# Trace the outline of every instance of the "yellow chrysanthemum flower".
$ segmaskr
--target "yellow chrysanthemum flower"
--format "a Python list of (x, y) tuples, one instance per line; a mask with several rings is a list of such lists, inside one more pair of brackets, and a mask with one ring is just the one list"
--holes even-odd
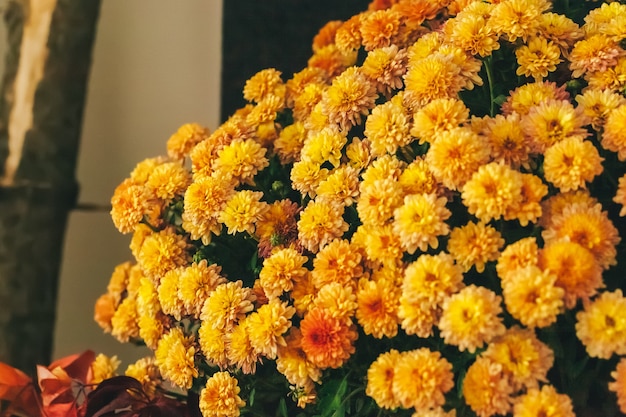
[(466, 404), (480, 417), (490, 417), (494, 415), (506, 415), (512, 408), (513, 396), (513, 388), (509, 382), (507, 375), (503, 372), (502, 365), (494, 362), (487, 358), (479, 356), (475, 362), (468, 368), (463, 381), (462, 393)]
[(211, 327), (229, 330), (239, 321), (243, 319), (246, 315), (254, 309), (254, 305), (255, 297), (251, 289), (243, 286), (243, 282), (239, 280), (237, 281), (229, 281), (218, 285), (206, 300), (202, 308), (200, 317), (203, 322), (207, 322)]
[(236, 139), (219, 151), (215, 164), (215, 169), (225, 174), (230, 176), (239, 183), (252, 183), (255, 175), (261, 170), (269, 165), (266, 155), (267, 149), (262, 147), (259, 143), (252, 139), (241, 140)]
[(175, 385), (183, 389), (190, 389), (194, 378), (198, 377), (199, 374), (195, 364), (194, 356), (196, 351), (194, 345), (194, 340), (192, 336), (186, 336), (180, 328), (175, 327), (165, 334), (158, 343), (157, 348), (154, 353), (155, 357), (155, 363), (159, 368), (161, 375)]
[(621, 95), (608, 89), (588, 88), (582, 93), (574, 98), (582, 109), (583, 115), (589, 119), (592, 127), (596, 130), (600, 130), (604, 125), (609, 115), (613, 110), (626, 103), (626, 99)]
[(395, 371), (393, 375), (392, 390), (395, 397), (404, 408), (414, 407), (416, 411), (429, 409), (441, 406), (445, 403), (445, 394), (454, 387), (452, 365), (438, 352), (432, 351), (427, 348), (420, 348), (415, 350), (402, 353), (396, 362)]
[(177, 290), (178, 294), (178, 298), (182, 301), (186, 314), (192, 315), (197, 318), (199, 318), (204, 303), (217, 286), (226, 282), (226, 278), (221, 275), (221, 267), (216, 264), (210, 264), (205, 260), (201, 260), (200, 262), (194, 263), (180, 271)]
[(177, 162), (165, 162), (153, 168), (147, 181), (146, 186), (150, 189), (150, 193), (159, 198), (167, 202), (183, 195), (185, 191), (191, 182), (191, 175), (184, 166)]
[(139, 337), (139, 330), (138, 321), (139, 315), (137, 311), (137, 306), (136, 299), (132, 297), (126, 297), (118, 306), (110, 320), (111, 330), (111, 335), (121, 342), (125, 343), (134, 338)]
[(154, 396), (157, 386), (162, 380), (158, 367), (155, 363), (154, 357), (144, 357), (129, 365), (125, 371), (125, 375), (133, 378), (140, 382), (142, 385), (144, 392), (150, 397)]
[(372, 113), (366, 118), (364, 135), (370, 141), (372, 154), (374, 156), (380, 156), (387, 153), (394, 154), (397, 149), (407, 145), (413, 140), (409, 133), (409, 120), (401, 101), (401, 96), (395, 96), (394, 98), (373, 108)]
[(445, 222), (452, 214), (450, 210), (446, 208), (447, 200), (445, 197), (439, 197), (435, 194), (414, 194), (405, 196), (403, 204), (394, 211), (393, 231), (399, 237), (403, 247), (408, 253), (412, 254), (418, 249), (424, 252), (430, 247), (437, 249), (439, 244), (438, 237), (443, 235), (447, 235), (449, 231), (449, 226)]
[(616, 152), (620, 161), (626, 161), (626, 135), (624, 134), (626, 126), (626, 104), (623, 104), (618, 107), (609, 113), (601, 137), (601, 143), (602, 147), (612, 152)]
[(355, 313), (357, 306), (355, 290), (350, 286), (344, 286), (336, 282), (323, 285), (317, 292), (310, 308), (318, 308), (326, 311), (334, 318), (340, 319), (345, 321), (351, 323)]
[(550, 8), (550, 3), (546, 0), (506, 0), (497, 4), (491, 11), (489, 23), (492, 28), (497, 34), (505, 36), (508, 41), (514, 42), (520, 37), (525, 43), (528, 38), (536, 33), (538, 29), (539, 19), (542, 13)]
[(244, 320), (240, 321), (226, 336), (226, 353), (229, 364), (245, 374), (254, 374), (256, 371), (256, 365), (259, 360), (259, 356), (257, 351), (251, 344), (247, 321), (250, 316), (247, 316)]
[(200, 393), (199, 406), (203, 417), (238, 417), (240, 414), (240, 410), (246, 403), (239, 397), (240, 389), (237, 379), (227, 372), (223, 371), (214, 373), (207, 381)]
[(354, 66), (349, 68), (333, 79), (332, 84), (324, 94), (321, 103), (323, 112), (328, 118), (329, 122), (337, 125), (343, 131), (348, 131), (351, 127), (360, 123), (362, 116), (367, 115), (374, 106), (378, 95), (376, 87), (363, 73), (359, 67)]
[(298, 237), (303, 247), (313, 252), (316, 252), (334, 239), (339, 238), (348, 230), (349, 226), (342, 216), (344, 211), (344, 207), (334, 202), (326, 200), (310, 202), (300, 214), (300, 218), (297, 223), (298, 227)]
[(409, 109), (414, 110), (422, 106), (435, 99), (442, 98), (454, 98), (462, 88), (465, 82), (461, 73), (462, 68), (455, 63), (452, 56), (440, 53), (436, 53), (420, 59), (409, 59), (408, 69), (404, 77), (405, 85), (405, 103)]
[(375, 83), (378, 92), (390, 97), (393, 91), (403, 87), (403, 83), (402, 76), (406, 73), (407, 65), (407, 54), (405, 49), (399, 49), (397, 45), (392, 45), (384, 47), (378, 48), (369, 51), (361, 67), (363, 74)]
[(548, 188), (539, 177), (533, 174), (523, 173), (521, 175), (522, 182), (521, 193), (521, 199), (517, 205), (510, 205), (504, 215), (504, 220), (511, 220), (515, 219), (519, 221), (520, 225), (524, 227), (531, 223), (536, 223), (542, 215), (543, 211), (541, 203), (542, 199), (548, 194)]
[(295, 312), (295, 308), (276, 298), (271, 300), (266, 304), (262, 305), (258, 310), (250, 314), (246, 319), (247, 330), (250, 341), (250, 343), (257, 353), (271, 359), (276, 359), (278, 346), (285, 346), (284, 334), (288, 331), (292, 324), (291, 319)]
[(575, 43), (568, 57), (570, 64), (570, 68), (572, 71), (572, 77), (578, 78), (585, 74), (605, 70), (609, 67), (614, 66), (617, 62), (617, 58), (624, 54), (624, 52), (615, 41), (603, 34), (594, 34), (583, 39)]
[(529, 390), (518, 399), (514, 405), (513, 412), (513, 417), (527, 417), (543, 415), (553, 417), (575, 417), (571, 399), (565, 394), (559, 394), (552, 385), (544, 385), (541, 389), (535, 388)]
[(344, 134), (337, 130), (329, 127), (317, 132), (306, 139), (300, 154), (301, 159), (321, 165), (326, 162), (330, 162), (334, 168), (340, 166), (340, 161), (342, 154), (342, 150), (346, 143), (347, 139)]
[(366, 394), (375, 400), (377, 404), (380, 408), (393, 409), (400, 407), (400, 402), (393, 393), (393, 383), (397, 365), (403, 355), (395, 349), (391, 349), (390, 351), (381, 353), (368, 369), (367, 374), (367, 379)]
[(554, 354), (551, 348), (540, 340), (532, 329), (514, 326), (490, 342), (487, 348), (480, 356), (500, 366), (501, 370), (508, 379), (515, 392), (525, 387), (530, 388), (538, 387), (539, 382), (546, 382), (548, 372), (554, 364)]
[(117, 375), (117, 370), (121, 362), (118, 358), (114, 355), (110, 357), (100, 352), (95, 358), (91, 365), (92, 377), (90, 382), (94, 384), (98, 384), (106, 379), (112, 378)]
[(468, 222), (466, 225), (452, 229), (449, 236), (447, 247), (448, 252), (454, 257), (456, 261), (466, 272), (470, 270), (472, 266), (475, 266), (477, 272), (482, 273), (487, 262), (496, 260), (500, 254), (499, 250), (505, 243), (500, 233), (494, 227), (481, 223)]
[(544, 38), (536, 37), (531, 39), (529, 43), (518, 48), (515, 52), (518, 65), (516, 72), (517, 75), (523, 75), (527, 77), (533, 77), (536, 81), (540, 81), (548, 76), (549, 73), (555, 71), (559, 63), (562, 62), (560, 48), (552, 42)]
[(410, 130), (411, 135), (419, 138), (419, 143), (430, 142), (434, 142), (441, 133), (458, 127), (467, 121), (469, 117), (469, 110), (462, 101), (457, 98), (439, 98), (431, 101), (416, 111), (413, 118), (413, 123)]
[[(475, 13), (471, 9), (467, 9), (459, 13), (450, 25), (446, 25), (445, 30), (449, 40), (456, 45), (472, 55), (479, 55), (483, 57), (489, 56), (495, 50), (500, 48), (498, 36), (495, 32), (492, 25), (488, 23), (483, 14)], [(485, 10), (484, 13), (490, 13)]]
[(308, 261), (307, 257), (302, 255), (293, 248), (285, 248), (274, 251), (264, 262), (259, 275), (260, 284), (266, 296), (270, 299), (278, 297), (285, 292), (290, 292), (293, 288), (294, 282), (303, 279), (309, 271), (303, 265)]
[(546, 180), (550, 182), (562, 191), (568, 191), (586, 187), (586, 183), (592, 181), (595, 177), (603, 172), (603, 167), (602, 162), (604, 158), (600, 157), (598, 151), (592, 142), (575, 137), (569, 137), (549, 147), (545, 150), (543, 167)]
[(535, 105), (529, 109), (528, 114), (522, 118), (522, 126), (525, 134), (531, 142), (534, 153), (542, 153), (551, 146), (567, 138), (578, 138), (583, 139), (589, 134), (584, 127), (588, 122), (580, 108), (575, 108), (569, 101), (563, 100), (552, 100), (548, 99)]
[(299, 160), (302, 147), (303, 147), (306, 136), (306, 131), (302, 122), (297, 121), (292, 124), (287, 126), (281, 130), (278, 137), (274, 142), (274, 149), (280, 159), (281, 163), (286, 164)]
[(503, 281), (511, 279), (511, 274), (520, 268), (538, 265), (539, 247), (535, 237), (525, 237), (506, 246), (498, 258), (496, 266), (496, 270), (499, 277)]
[(555, 322), (558, 315), (563, 311), (563, 304), (564, 290), (556, 285), (556, 275), (549, 271), (543, 271), (534, 265), (517, 269), (509, 275), (510, 279), (502, 281), (502, 292), (508, 312), (527, 327), (545, 327)]
[(501, 304), (502, 298), (489, 289), (479, 286), (471, 285), (462, 289), (457, 293), (444, 300), (442, 307), (442, 313), (438, 325), (445, 343), (457, 346), (460, 351), (467, 351), (473, 353), (497, 336), (505, 332), (505, 328), (500, 315), (502, 311)]
[(209, 129), (197, 123), (186, 123), (178, 128), (176, 132), (170, 136), (166, 143), (167, 155), (174, 160), (180, 160), (187, 156), (193, 147), (209, 137), (210, 133)]
[(490, 160), (490, 149), (488, 140), (483, 136), (478, 135), (469, 128), (461, 127), (442, 132), (431, 145), (426, 155), (426, 161), (437, 180), (451, 190), (460, 190), (478, 169)]
[(443, 191), (429, 167), (428, 163), (421, 157), (416, 157), (414, 161), (409, 164), (402, 172), (399, 179), (399, 184), (404, 195), (415, 194), (439, 194)]
[(589, 356), (608, 359), (614, 354), (622, 355), (626, 354), (626, 302), (621, 289), (610, 292), (604, 292), (591, 303), (585, 306), (584, 310), (577, 313), (576, 334), (585, 347)]
[(269, 68), (258, 72), (246, 81), (243, 91), (243, 95), (245, 100), (258, 103), (271, 94), (284, 95), (279, 92), (285, 88), (281, 78), (281, 72), (273, 68)]
[(254, 234), (256, 222), (262, 217), (269, 207), (267, 203), (261, 201), (264, 195), (261, 191), (244, 190), (235, 192), (228, 200), (219, 216), (219, 221), (227, 227), (229, 234), (234, 234), (240, 232), (246, 232), (251, 235)]
[(494, 219), (499, 219), (522, 201), (522, 196), (521, 192), (523, 183), (522, 174), (505, 165), (495, 162), (480, 166), (478, 169), (465, 184), (462, 190), (462, 195), (463, 204), (467, 207), (469, 212), (474, 215), (483, 222), (488, 222)]

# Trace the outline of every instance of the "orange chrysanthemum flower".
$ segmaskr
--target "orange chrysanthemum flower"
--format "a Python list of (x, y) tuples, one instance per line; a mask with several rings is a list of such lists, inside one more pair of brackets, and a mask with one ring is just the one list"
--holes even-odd
[(361, 39), (362, 44), (366, 51), (370, 51), (379, 48), (390, 46), (392, 40), (398, 32), (402, 15), (393, 9), (377, 10), (371, 13), (362, 14), (360, 27)]
[(316, 288), (320, 288), (327, 284), (338, 283), (347, 287), (355, 287), (357, 281), (363, 274), (363, 269), (361, 265), (362, 258), (361, 254), (349, 241), (340, 239), (335, 239), (319, 251), (313, 261), (313, 269), (311, 273), (312, 281)]
[(596, 294), (597, 290), (603, 286), (602, 273), (602, 269), (591, 252), (577, 243), (565, 240), (547, 243), (540, 252), (539, 263), (539, 267), (543, 270), (549, 270), (557, 276), (556, 285), (564, 289), (564, 300), (566, 308), (573, 308), (579, 299), (587, 300), (591, 297)]
[(490, 160), (490, 149), (488, 141), (485, 137), (477, 134), (469, 128), (461, 127), (442, 132), (431, 145), (426, 155), (426, 161), (438, 181), (451, 190), (461, 190), (466, 183), (478, 169)]
[(384, 337), (393, 338), (397, 335), (399, 321), (397, 311), (398, 311), (400, 292), (399, 288), (393, 280), (387, 279), (373, 280), (361, 279), (358, 284), (356, 319), (366, 335), (371, 335), (375, 338), (380, 339)]
[(616, 257), (616, 246), (621, 240), (618, 231), (610, 220), (606, 211), (602, 211), (602, 206), (598, 204), (591, 206), (584, 203), (575, 203), (565, 207), (560, 213), (553, 213), (548, 227), (541, 233), (546, 244), (552, 242), (565, 239), (579, 244), (590, 251), (602, 267), (606, 269), (617, 262)]
[(304, 317), (300, 324), (300, 328), (302, 335), (302, 349), (306, 355), (307, 359), (317, 367), (321, 369), (330, 368), (339, 368), (356, 351), (353, 342), (359, 337), (354, 325), (342, 319), (336, 318), (332, 316), (331, 312), (320, 308), (312, 308)]
[(622, 413), (626, 413), (626, 358), (620, 360), (616, 367), (615, 371), (611, 372), (611, 377), (614, 379), (608, 385), (609, 390), (614, 391), (617, 397), (617, 402)]

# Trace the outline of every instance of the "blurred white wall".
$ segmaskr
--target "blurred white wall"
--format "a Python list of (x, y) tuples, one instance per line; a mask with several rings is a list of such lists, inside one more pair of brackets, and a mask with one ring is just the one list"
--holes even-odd
[[(222, 2), (217, 0), (103, 0), (94, 52), (77, 173), (81, 187), (80, 202), (107, 205), (114, 189), (142, 159), (165, 154), (165, 141), (182, 123), (193, 122), (204, 124), (212, 130), (217, 127), (219, 119)], [(74, 211), (71, 215), (67, 232), (61, 276), (54, 354), (56, 358), (89, 348), (110, 355), (117, 354), (126, 363), (146, 353), (142, 349), (120, 344), (109, 335), (105, 335), (93, 320), (93, 305), (98, 296), (104, 292), (113, 268), (118, 264), (132, 258), (128, 246), (130, 236), (119, 234), (114, 228), (107, 211), (101, 212)]]

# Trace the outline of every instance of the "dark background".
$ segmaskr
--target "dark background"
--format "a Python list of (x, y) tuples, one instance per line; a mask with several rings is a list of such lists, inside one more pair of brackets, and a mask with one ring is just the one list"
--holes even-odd
[(324, 24), (332, 20), (344, 20), (366, 9), (371, 0), (272, 0), (268, 1), (250, 0), (224, 0), (223, 21), (223, 51), (221, 105), (221, 121), (226, 120), (233, 112), (246, 104), (242, 93), (246, 80), (262, 69), (275, 68), (282, 72), (282, 77), (285, 82), (295, 73), (305, 68), (312, 53), (312, 44), (313, 38)]

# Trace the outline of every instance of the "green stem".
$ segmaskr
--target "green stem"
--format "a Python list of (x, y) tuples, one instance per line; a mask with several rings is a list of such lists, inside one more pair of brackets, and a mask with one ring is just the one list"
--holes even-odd
[(490, 98), (490, 116), (493, 117), (495, 116), (495, 110), (494, 106), (495, 102), (494, 91), (494, 87), (492, 67), (492, 60), (491, 56), (487, 56), (484, 63), (488, 81), (488, 85)]

